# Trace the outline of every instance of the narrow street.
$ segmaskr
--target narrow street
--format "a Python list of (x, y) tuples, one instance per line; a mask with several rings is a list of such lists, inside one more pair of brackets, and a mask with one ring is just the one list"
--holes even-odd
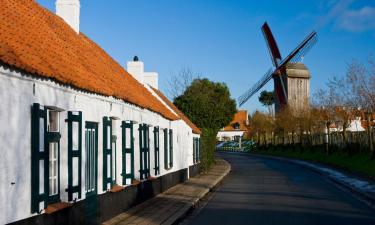
[(203, 209), (195, 216), (187, 220), (191, 224), (240, 224), (263, 225), (280, 224), (290, 225), (295, 224), (302, 225), (306, 224), (317, 225), (323, 224), (332, 225), (336, 224), (345, 225), (354, 225), (358, 224), (365, 225), (375, 224), (375, 211), (348, 193), (337, 187), (325, 178), (309, 170), (299, 166), (276, 160), (235, 153), (219, 153), (219, 156), (228, 161), (232, 167), (232, 171), (213, 195)]

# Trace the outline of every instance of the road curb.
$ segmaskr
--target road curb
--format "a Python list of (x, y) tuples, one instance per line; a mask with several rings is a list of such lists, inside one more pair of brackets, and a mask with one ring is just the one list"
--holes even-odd
[[(265, 155), (250, 153), (242, 153), (251, 156), (278, 160), (294, 164), (308, 169), (326, 178), (340, 187), (350, 192), (360, 200), (364, 202), (372, 208), (375, 209), (375, 197), (372, 196), (345, 183), (328, 175), (327, 173), (323, 172), (323, 171), (308, 165), (300, 163), (301, 162), (306, 162), (310, 164), (318, 166), (319, 164), (313, 162), (302, 160), (296, 159), (292, 159), (284, 157)], [(341, 171), (339, 171), (341, 170), (333, 169), (341, 173), (345, 173)]]
[(211, 192), (217, 188), (228, 174), (231, 172), (231, 167), (230, 163), (225, 160), (221, 158), (220, 159), (226, 164), (226, 168), (222, 175), (221, 175), (211, 184), (210, 184), (208, 188), (187, 207), (185, 207), (178, 213), (173, 216), (173, 217), (162, 223), (164, 225), (172, 225), (177, 224), (185, 219), (190, 212), (195, 208), (199, 202)]

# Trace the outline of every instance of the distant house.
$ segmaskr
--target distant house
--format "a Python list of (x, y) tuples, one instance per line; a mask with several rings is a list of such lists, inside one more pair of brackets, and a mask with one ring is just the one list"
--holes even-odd
[[(363, 110), (351, 110), (350, 113), (348, 124), (347, 128), (346, 126), (346, 131), (349, 132), (360, 132), (365, 131), (368, 127), (368, 123), (367, 119), (366, 114)], [(343, 127), (342, 122), (338, 121), (339, 122), (333, 122), (330, 126), (330, 132), (339, 132), (343, 131)], [(370, 122), (370, 126), (374, 126), (375, 124), (375, 113), (371, 118)], [(337, 111), (342, 110), (341, 107), (338, 109), (336, 109)]]
[(240, 138), (242, 139), (248, 137), (249, 135), (249, 131), (248, 127), (249, 123), (248, 114), (247, 110), (239, 110), (234, 116), (233, 120), (226, 126), (219, 131), (217, 135), (217, 139), (220, 141), (224, 141), (237, 140)]
[(143, 63), (136, 57), (128, 63), (128, 71), (107, 54), (103, 49), (79, 31), (80, 0), (57, 0), (56, 4), (58, 17), (32, 0), (0, 0), (0, 100), (1, 104), (0, 113), (0, 178), (0, 224), (98, 224), (122, 212), (136, 203), (151, 197), (194, 175), (199, 167), (200, 145), (200, 130), (179, 111), (158, 89), (158, 74), (144, 72)]

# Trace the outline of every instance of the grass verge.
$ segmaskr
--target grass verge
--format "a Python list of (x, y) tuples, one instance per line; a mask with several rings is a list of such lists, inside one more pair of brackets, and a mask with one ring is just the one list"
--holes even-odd
[(360, 153), (350, 156), (348, 154), (336, 152), (328, 155), (324, 152), (320, 151), (310, 151), (306, 150), (302, 151), (290, 150), (278, 150), (271, 149), (267, 150), (260, 150), (252, 151), (252, 153), (260, 154), (277, 156), (298, 159), (326, 164), (335, 167), (354, 173), (358, 173), (361, 175), (374, 179), (375, 177), (375, 160), (370, 160), (369, 154), (360, 154)]

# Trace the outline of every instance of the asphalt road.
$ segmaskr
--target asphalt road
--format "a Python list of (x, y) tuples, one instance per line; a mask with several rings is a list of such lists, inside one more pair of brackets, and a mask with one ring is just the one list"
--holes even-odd
[(225, 224), (276, 225), (303, 225), (307, 224), (316, 225), (324, 224), (331, 225), (375, 225), (375, 211), (348, 193), (342, 190), (325, 178), (305, 168), (285, 162), (235, 153), (220, 153), (219, 155), (232, 164), (232, 171), (213, 195), (205, 206), (194, 216), (188, 219), (188, 224), (211, 224), (220, 225)]

